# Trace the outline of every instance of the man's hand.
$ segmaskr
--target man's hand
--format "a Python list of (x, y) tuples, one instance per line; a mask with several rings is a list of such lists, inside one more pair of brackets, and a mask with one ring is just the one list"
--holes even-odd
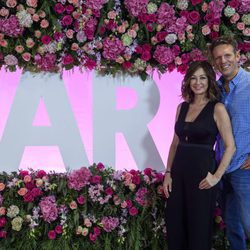
[(247, 159), (241, 167), (241, 169), (247, 169), (245, 170), (250, 169), (250, 156), (249, 154)]
[(219, 182), (220, 178), (219, 178), (214, 175), (212, 175), (209, 171), (207, 175), (200, 183), (199, 186), (200, 189), (208, 189), (214, 186)]

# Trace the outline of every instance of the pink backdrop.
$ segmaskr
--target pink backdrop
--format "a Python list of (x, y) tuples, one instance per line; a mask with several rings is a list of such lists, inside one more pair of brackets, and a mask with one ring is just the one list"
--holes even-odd
[[(157, 114), (148, 125), (149, 130), (151, 134), (162, 159), (165, 164), (167, 160), (168, 149), (172, 139), (176, 107), (181, 102), (180, 93), (180, 84), (183, 76), (178, 73), (174, 72), (170, 74), (165, 74), (159, 78), (158, 74), (154, 74), (154, 80), (159, 89), (160, 95), (160, 105)], [(86, 152), (90, 165), (93, 161), (93, 157), (92, 153), (93, 147), (93, 125), (92, 102), (93, 98), (92, 83), (92, 74), (87, 72), (81, 74), (77, 69), (72, 72), (65, 72), (63, 78), (68, 95), (70, 101)], [(36, 169), (41, 168), (48, 170), (63, 171), (65, 168), (58, 146), (50, 147), (41, 146), (39, 147), (26, 146), (19, 167), (25, 169), (30, 167)], [(1, 69), (0, 74), (0, 141), (4, 130), (4, 129), (19, 81), (21, 75), (20, 71), (13, 73), (7, 73)], [(121, 169), (125, 168), (128, 169), (137, 167), (122, 133), (116, 133), (116, 168)], [(125, 108), (128, 109), (133, 108), (136, 104), (136, 100), (137, 96), (132, 92), (121, 89), (117, 93), (117, 100), (116, 105), (117, 109)], [(33, 121), (33, 126), (51, 126), (50, 121), (42, 98), (39, 107)]]

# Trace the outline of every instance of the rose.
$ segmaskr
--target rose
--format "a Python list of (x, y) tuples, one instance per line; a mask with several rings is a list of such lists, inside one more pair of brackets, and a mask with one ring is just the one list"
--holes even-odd
[(211, 30), (209, 26), (208, 25), (204, 25), (202, 28), (202, 34), (205, 36), (211, 33)]
[(73, 63), (74, 62), (74, 58), (71, 56), (73, 55), (67, 54), (63, 56), (65, 57), (62, 58), (62, 60), (63, 65), (68, 65)]
[(129, 210), (129, 214), (132, 216), (136, 216), (138, 213), (138, 209), (135, 207), (131, 207)]
[(6, 214), (6, 208), (4, 207), (0, 207), (0, 216), (2, 216)]
[(109, 187), (105, 189), (105, 193), (108, 195), (112, 196), (113, 192), (113, 189), (110, 187)]
[(77, 202), (81, 205), (83, 205), (85, 203), (85, 199), (83, 195), (79, 195), (81, 196), (77, 197)]
[(0, 15), (4, 17), (9, 15), (9, 10), (5, 8), (1, 8), (0, 11)]
[(35, 32), (35, 36), (36, 38), (40, 38), (42, 34), (41, 31), (37, 30)]
[(57, 3), (54, 8), (55, 12), (59, 13), (57, 14), (62, 14), (65, 10), (64, 6), (60, 3)]
[(84, 221), (84, 225), (87, 227), (91, 227), (92, 226), (92, 222), (87, 218), (85, 218)]
[(1, 182), (0, 183), (0, 192), (4, 190), (5, 188), (5, 184)]
[(31, 192), (27, 192), (23, 197), (25, 202), (30, 202), (34, 201), (34, 198)]
[(62, 20), (61, 22), (63, 26), (68, 26), (72, 24), (73, 20), (71, 16), (69, 15), (65, 15)]
[(52, 41), (52, 38), (51, 37), (47, 35), (43, 35), (41, 39), (41, 41), (42, 43), (47, 45), (48, 44)]
[(7, 0), (6, 2), (6, 6), (10, 8), (14, 8), (17, 4), (16, 0)]
[(74, 31), (72, 29), (68, 29), (66, 32), (66, 36), (70, 39), (74, 38), (73, 37)]
[(27, 5), (31, 7), (36, 8), (37, 6), (37, 0), (26, 0)]
[(40, 24), (41, 28), (47, 28), (49, 26), (49, 22), (45, 19), (43, 19)]
[(21, 188), (18, 190), (18, 194), (21, 196), (23, 196), (28, 192), (27, 188)]
[(74, 7), (71, 5), (67, 5), (65, 9), (67, 13), (67, 14), (71, 14), (74, 10)]
[(187, 19), (190, 24), (196, 24), (198, 23), (200, 19), (200, 15), (199, 12), (195, 11), (190, 11), (188, 14)]
[(0, 40), (0, 46), (5, 47), (9, 46), (8, 45), (8, 42), (5, 40)]
[(73, 210), (77, 209), (77, 203), (75, 201), (71, 201), (69, 205), (69, 207)]
[(48, 233), (48, 237), (51, 241), (52, 240), (56, 239), (56, 232), (54, 230), (50, 230)]
[(0, 231), (0, 238), (6, 238), (7, 236), (7, 232), (5, 231)]
[(35, 44), (34, 40), (32, 38), (28, 38), (26, 41), (26, 45), (28, 48), (32, 48)]
[(30, 175), (28, 175), (24, 176), (24, 180), (23, 178), (25, 184), (26, 183), (33, 181), (32, 180), (32, 179)]
[(87, 228), (83, 228), (82, 231), (82, 233), (80, 233), (84, 236), (87, 236), (89, 232), (89, 229)]
[(3, 228), (7, 222), (7, 221), (5, 217), (1, 217), (0, 220), (0, 228)]
[(89, 234), (89, 239), (92, 241), (96, 241), (97, 237), (98, 236), (92, 233)]
[(127, 61), (123, 63), (122, 66), (125, 70), (127, 70), (131, 68), (132, 67), (132, 63)]
[(63, 229), (61, 225), (57, 225), (55, 228), (55, 232), (58, 234), (62, 234)]
[(11, 221), (12, 229), (16, 231), (20, 231), (22, 227), (23, 219), (19, 216), (17, 217), (16, 217)]
[(238, 22), (236, 26), (238, 30), (242, 30), (241, 31), (245, 29), (245, 24), (242, 22)]
[(38, 188), (34, 187), (31, 191), (32, 196), (35, 198), (42, 195), (42, 191)]

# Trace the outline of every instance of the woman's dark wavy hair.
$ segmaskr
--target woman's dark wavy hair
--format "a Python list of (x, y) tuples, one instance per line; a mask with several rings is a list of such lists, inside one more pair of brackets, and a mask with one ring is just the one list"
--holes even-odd
[(220, 99), (221, 94), (220, 90), (217, 85), (216, 80), (216, 75), (211, 64), (209, 62), (205, 61), (195, 61), (190, 64), (182, 82), (181, 91), (181, 95), (184, 100), (191, 103), (194, 101), (194, 94), (192, 90), (191, 91), (190, 82), (191, 78), (196, 71), (201, 68), (203, 69), (208, 79), (208, 83), (207, 98), (211, 101), (219, 101)]

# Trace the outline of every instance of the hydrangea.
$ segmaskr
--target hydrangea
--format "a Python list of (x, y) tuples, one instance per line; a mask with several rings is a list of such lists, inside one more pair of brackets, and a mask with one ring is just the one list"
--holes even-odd
[(115, 37), (111, 38), (105, 38), (105, 40), (103, 42), (103, 57), (110, 60), (114, 60), (113, 61), (117, 59), (117, 57), (121, 55), (125, 49), (124, 45), (123, 45), (121, 40), (118, 38)]
[(11, 205), (7, 210), (7, 215), (9, 218), (13, 218), (17, 216), (19, 213), (20, 212), (19, 207), (18, 207), (15, 205)]
[(21, 27), (18, 19), (15, 15), (11, 15), (9, 18), (5, 19), (0, 19), (0, 32), (1, 32), (6, 35), (10, 37), (16, 37), (20, 36), (23, 32), (23, 27)]
[(134, 17), (138, 17), (140, 14), (145, 13), (146, 13), (147, 7), (149, 0), (125, 0), (124, 2), (125, 6), (131, 15), (136, 16)]
[(141, 58), (137, 58), (134, 63), (134, 67), (136, 70), (143, 71), (146, 67), (147, 65), (145, 61), (140, 59)]
[(156, 12), (158, 8), (156, 4), (151, 2), (147, 5), (147, 11), (150, 15), (151, 14)]
[(153, 56), (159, 63), (165, 65), (169, 64), (174, 61), (175, 56), (171, 49), (168, 47), (160, 45), (157, 45), (156, 49)]
[(188, 7), (188, 1), (186, 0), (178, 0), (177, 3), (177, 5), (176, 5), (178, 9), (182, 10), (186, 10)]
[(17, 217), (16, 217), (11, 221), (12, 229), (16, 231), (20, 231), (22, 227), (23, 219), (19, 216)]
[(123, 34), (121, 40), (122, 38), (122, 42), (124, 46), (130, 46), (132, 44), (133, 40), (127, 33), (125, 34)]
[(39, 204), (44, 221), (49, 222), (49, 223), (56, 220), (58, 216), (58, 211), (56, 201), (54, 196), (49, 196), (42, 198), (42, 199)]
[(91, 175), (91, 173), (89, 169), (85, 167), (83, 167), (78, 170), (74, 170), (67, 176), (68, 186), (71, 190), (72, 189), (79, 191), (85, 186), (89, 183)]
[(109, 217), (103, 217), (101, 221), (101, 223), (103, 227), (103, 228), (106, 232), (110, 232), (117, 228), (119, 225), (119, 219), (115, 217), (111, 217), (111, 216)]
[(23, 27), (29, 27), (27, 28), (31, 27), (32, 23), (33, 25), (33, 21), (31, 15), (25, 10), (21, 10), (23, 11), (19, 11), (16, 15), (19, 20), (20, 25)]

